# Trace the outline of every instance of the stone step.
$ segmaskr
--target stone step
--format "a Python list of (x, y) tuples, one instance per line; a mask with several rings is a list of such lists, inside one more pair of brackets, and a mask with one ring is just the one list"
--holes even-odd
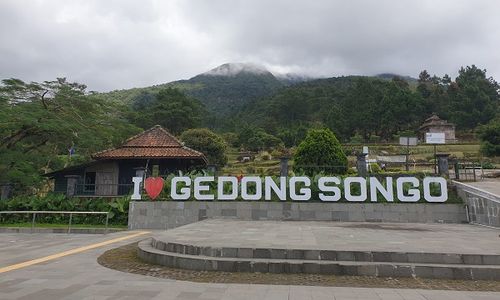
[(152, 246), (159, 250), (181, 254), (196, 255), (201, 255), (209, 257), (251, 258), (264, 259), (284, 259), (291, 260), (295, 259), (306, 260), (349, 261), (378, 262), (405, 263), (455, 264), (472, 265), (500, 265), (500, 255), (470, 254), (446, 253), (404, 252), (359, 251), (318, 250), (306, 249), (283, 249), (261, 248), (243, 248), (199, 246), (168, 242), (159, 240), (152, 238)]
[(219, 257), (185, 254), (160, 250), (152, 246), (152, 239), (147, 239), (139, 242), (138, 253), (139, 258), (150, 263), (184, 269), (206, 271), (249, 272), (276, 273), (302, 273), (366, 276), (387, 277), (439, 278), (444, 279), (479, 280), (500, 280), (500, 265), (470, 265), (426, 263), (383, 262), (324, 260), (290, 259), (258, 258)]

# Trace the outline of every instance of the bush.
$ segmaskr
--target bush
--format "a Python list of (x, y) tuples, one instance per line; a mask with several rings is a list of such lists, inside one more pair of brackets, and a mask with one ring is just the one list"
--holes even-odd
[(371, 173), (373, 173), (377, 174), (382, 172), (382, 170), (380, 166), (378, 165), (380, 164), (374, 163), (370, 163), (370, 167)]
[(375, 135), (371, 135), (369, 138), (369, 142), (372, 143), (376, 143), (380, 142), (381, 138), (380, 136)]
[(495, 169), (495, 165), (492, 162), (486, 161), (487, 162), (483, 162), (481, 166), (484, 169)]
[(263, 152), (261, 156), (262, 160), (266, 161), (271, 160), (272, 157), (271, 156), (268, 152)]
[[(51, 193), (44, 197), (30, 196), (22, 196), (16, 197), (0, 202), (0, 210), (17, 211), (15, 210), (24, 211), (42, 210), (51, 211), (100, 211), (109, 212), (109, 223), (119, 225), (127, 225), (128, 221), (128, 213), (129, 197), (108, 199), (110, 198), (66, 198), (65, 194), (55, 193)], [(74, 224), (84, 223), (87, 224), (99, 224), (103, 225), (105, 221), (105, 215), (74, 215), (72, 220)], [(37, 222), (50, 223), (68, 223), (68, 215), (43, 214), (37, 216)], [(0, 215), (0, 222), (5, 223), (32, 222), (27, 219), (27, 214), (17, 215), (5, 214), (7, 215)]]
[(294, 157), (294, 162), (297, 169), (302, 170), (307, 174), (310, 175), (323, 171), (330, 174), (345, 174), (347, 170), (347, 158), (343, 151), (339, 142), (333, 133), (333, 132), (328, 129), (318, 129), (314, 130), (310, 130), (305, 138), (297, 148)]
[(350, 143), (353, 144), (360, 144), (364, 142), (364, 141), (363, 137), (359, 134), (357, 132), (355, 135), (350, 138)]
[(478, 131), (481, 142), (481, 151), (484, 155), (492, 157), (495, 156), (500, 156), (500, 119), (496, 119), (491, 121), (486, 125), (479, 127)]

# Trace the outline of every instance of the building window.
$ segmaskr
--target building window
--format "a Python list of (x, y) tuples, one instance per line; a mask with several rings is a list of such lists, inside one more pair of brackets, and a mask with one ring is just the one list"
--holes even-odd
[(95, 192), (96, 186), (96, 172), (86, 172), (84, 178), (84, 192)]

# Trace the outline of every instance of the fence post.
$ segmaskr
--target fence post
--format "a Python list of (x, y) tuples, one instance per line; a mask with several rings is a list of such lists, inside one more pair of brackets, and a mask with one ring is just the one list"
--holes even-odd
[(438, 164), (438, 174), (442, 176), (449, 176), (449, 172), (448, 168), (449, 168), (448, 158), (450, 154), (447, 154), (442, 153), (435, 155), (437, 156)]
[(473, 181), (475, 182), (477, 181), (476, 176), (475, 168), (476, 164), (473, 162), (472, 166), (473, 176)]
[(72, 233), (71, 232), (72, 218), (72, 213), (69, 213), (69, 219), (68, 234)]
[(288, 165), (289, 157), (285, 156), (284, 156), (280, 158), (280, 176), (283, 177), (287, 177), (288, 175)]
[(360, 153), (362, 154), (357, 154), (357, 160), (356, 165), (358, 173), (358, 176), (362, 177), (366, 177), (367, 176), (367, 172), (366, 155), (368, 154)]
[(35, 222), (36, 214), (37, 213), (33, 212), (32, 222), (31, 233), (33, 233), (34, 227)]
[(105, 229), (105, 234), (109, 233), (108, 232), (108, 224), (109, 216), (109, 212), (106, 213)]

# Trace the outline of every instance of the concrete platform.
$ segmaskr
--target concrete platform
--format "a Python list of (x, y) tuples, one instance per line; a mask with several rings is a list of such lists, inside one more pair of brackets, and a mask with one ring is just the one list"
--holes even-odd
[(500, 279), (500, 230), (470, 225), (446, 224), (356, 223), (328, 222), (245, 221), (222, 219), (211, 219), (164, 232), (139, 244), (139, 256), (146, 261), (163, 265), (198, 270), (214, 270), (244, 272), (309, 273), (322, 273), (344, 275), (361, 275), (391, 277), (395, 276), (410, 277), (465, 279)]
[(500, 178), (488, 178), (480, 181), (474, 182), (468, 182), (469, 185), (482, 189), (499, 197), (500, 197)]
[[(466, 291), (466, 287), (459, 290), (452, 290), (443, 282), (432, 289), (412, 288), (387, 288), (340, 286), (325, 287), (319, 286), (254, 284), (238, 283), (201, 283), (167, 279), (128, 273), (106, 268), (97, 263), (97, 258), (105, 251), (142, 239), (142, 235), (132, 240), (127, 240), (76, 254), (0, 274), (0, 299), (5, 300), (35, 299), (40, 300), (77, 299), (89, 299), (178, 300), (227, 299), (250, 300), (333, 300), (462, 300), (500, 300), (500, 292), (484, 291)], [(125, 232), (106, 235), (60, 234), (14, 234), (4, 233), (0, 234), (0, 267), (6, 266), (81, 247), (130, 234)], [(492, 290), (485, 286), (483, 290)]]

